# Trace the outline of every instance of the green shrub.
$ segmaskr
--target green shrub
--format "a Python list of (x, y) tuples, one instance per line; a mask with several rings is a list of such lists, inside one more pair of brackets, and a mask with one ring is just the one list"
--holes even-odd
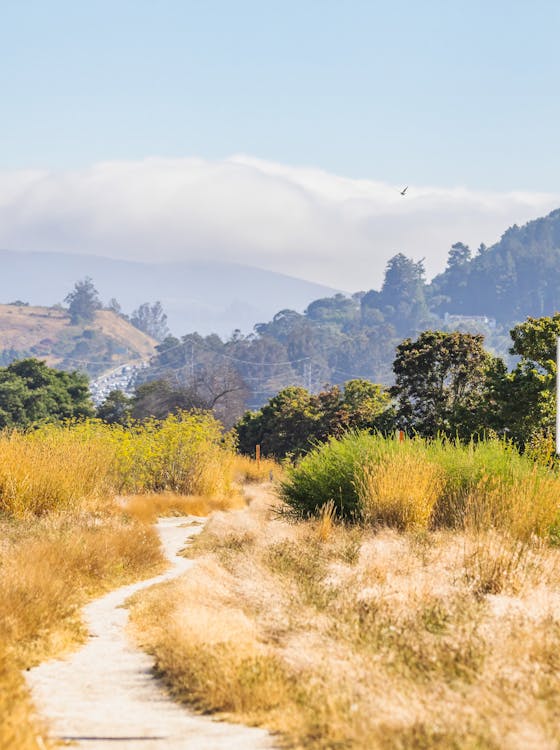
[(428, 440), (417, 438), (402, 441), (362, 432), (353, 432), (315, 448), (292, 469), (281, 486), (281, 495), (295, 516), (304, 517), (317, 515), (321, 507), (332, 500), (338, 519), (391, 526), (401, 529), (437, 527), (459, 528), (477, 531), (490, 528), (501, 529), (520, 539), (555, 536), (560, 525), (560, 479), (555, 471), (522, 455), (509, 443), (493, 439), (467, 445), (445, 439)]

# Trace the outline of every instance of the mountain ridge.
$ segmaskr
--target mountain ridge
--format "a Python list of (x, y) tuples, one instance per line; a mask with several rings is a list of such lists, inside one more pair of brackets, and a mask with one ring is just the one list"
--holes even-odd
[(291, 276), (231, 262), (197, 261), (154, 263), (107, 258), (102, 256), (44, 252), (20, 252), (0, 249), (0, 263), (3, 269), (0, 279), (0, 302), (8, 303), (18, 298), (31, 303), (49, 306), (61, 302), (79, 278), (90, 276), (104, 301), (115, 297), (128, 314), (144, 302), (160, 300), (168, 317), (168, 325), (174, 334), (181, 335), (195, 329), (205, 334), (229, 335), (236, 329), (251, 331), (256, 323), (269, 319), (280, 309), (287, 307), (302, 310), (316, 298), (333, 294), (338, 290)]

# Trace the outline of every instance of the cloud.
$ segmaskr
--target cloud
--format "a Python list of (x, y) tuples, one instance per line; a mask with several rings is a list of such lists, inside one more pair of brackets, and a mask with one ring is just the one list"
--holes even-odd
[(491, 245), (513, 223), (521, 224), (560, 206), (560, 195), (518, 192), (504, 193), (472, 191), (462, 187), (448, 189), (411, 184), (404, 199), (398, 192), (403, 186), (341, 177), (317, 169), (287, 166), (244, 156), (235, 156), (219, 161), (151, 158), (133, 162), (104, 162), (82, 170), (62, 172), (22, 171), (0, 173), (0, 248), (25, 251), (60, 251), (150, 261), (194, 259), (235, 261), (288, 274), (352, 291), (380, 286), (386, 261), (398, 251), (417, 259), (424, 257), (429, 277), (443, 269), (450, 244), (460, 240), (476, 248), (481, 241)]

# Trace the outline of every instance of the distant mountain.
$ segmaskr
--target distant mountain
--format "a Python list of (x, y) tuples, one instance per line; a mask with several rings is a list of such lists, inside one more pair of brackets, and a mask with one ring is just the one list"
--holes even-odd
[(194, 330), (207, 334), (214, 332), (227, 337), (237, 328), (247, 333), (259, 322), (267, 321), (280, 309), (289, 308), (302, 311), (313, 299), (332, 295), (338, 290), (285, 275), (233, 263), (204, 262), (144, 263), (111, 259), (97, 256), (0, 250), (0, 302), (8, 303), (18, 299), (37, 305), (51, 305), (61, 302), (78, 279), (90, 275), (104, 303), (114, 296), (120, 303), (124, 312), (129, 313), (143, 302), (160, 300), (168, 317), (169, 328), (177, 336)]
[(560, 208), (545, 217), (534, 220), (521, 227), (514, 225), (505, 232), (498, 243), (489, 248), (481, 246), (474, 257), (465, 245), (458, 243), (451, 248), (446, 270), (434, 278), (427, 291), (432, 311), (440, 315), (444, 313), (467, 315), (487, 315), (507, 327), (530, 316), (551, 315), (560, 309)]
[(122, 364), (133, 364), (147, 361), (155, 350), (156, 341), (130, 324), (120, 316), (108, 310), (96, 311), (94, 320), (85, 324), (73, 325), (66, 310), (55, 308), (16, 304), (12, 305), (0, 305), (0, 365), (6, 365), (15, 359), (34, 357), (44, 360), (50, 365), (69, 370), (80, 370), (95, 375), (115, 368)]

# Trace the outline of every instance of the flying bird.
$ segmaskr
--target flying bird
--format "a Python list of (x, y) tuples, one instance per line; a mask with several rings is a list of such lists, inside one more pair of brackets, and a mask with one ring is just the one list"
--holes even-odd
[(408, 186), (406, 186), (401, 192), (400, 190), (400, 195), (403, 196), (405, 196), (407, 189), (408, 191)]

